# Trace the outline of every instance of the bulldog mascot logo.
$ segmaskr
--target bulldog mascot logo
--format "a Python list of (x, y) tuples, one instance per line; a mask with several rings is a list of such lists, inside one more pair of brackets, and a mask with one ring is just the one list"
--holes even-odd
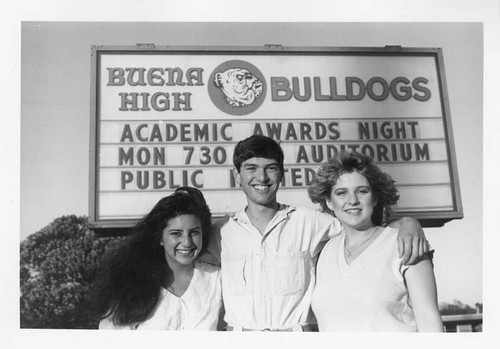
[(223, 63), (216, 67), (210, 76), (210, 83), (208, 83), (208, 92), (213, 103), (222, 111), (228, 114), (235, 115), (245, 115), (251, 113), (261, 106), (264, 100), (266, 92), (266, 86), (264, 77), (258, 68), (248, 62), (240, 60), (231, 60)]
[(256, 77), (246, 69), (240, 68), (231, 68), (222, 72), (218, 72), (215, 74), (214, 83), (224, 93), (226, 102), (234, 107), (242, 107), (250, 105), (258, 98), (262, 95), (263, 87), (263, 83)]

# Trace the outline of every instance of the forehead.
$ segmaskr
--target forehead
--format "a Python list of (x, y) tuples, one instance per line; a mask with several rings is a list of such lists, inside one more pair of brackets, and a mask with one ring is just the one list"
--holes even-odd
[(183, 214), (172, 218), (167, 221), (166, 228), (164, 229), (169, 229), (183, 227), (187, 226), (191, 227), (194, 226), (198, 226), (200, 225), (200, 221), (196, 215), (188, 214)]
[(277, 166), (278, 162), (276, 159), (268, 158), (257, 157), (253, 157), (242, 162), (242, 166), (266, 166), (276, 164)]
[(334, 184), (334, 188), (343, 187), (351, 187), (366, 186), (370, 186), (370, 184), (367, 178), (363, 175), (356, 171), (349, 173), (343, 173), (338, 179), (335, 185)]

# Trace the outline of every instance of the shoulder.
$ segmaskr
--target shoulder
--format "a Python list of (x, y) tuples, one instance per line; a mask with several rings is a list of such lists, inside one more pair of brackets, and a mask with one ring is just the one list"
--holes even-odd
[(199, 290), (204, 290), (204, 292), (220, 292), (221, 288), (221, 274), (220, 267), (215, 266), (201, 261), (196, 261), (195, 264), (196, 276), (192, 277), (196, 284), (194, 287)]
[(316, 209), (308, 207), (301, 207), (303, 206), (298, 207), (289, 205), (286, 205), (286, 206), (288, 210), (297, 212), (297, 214), (313, 214), (322, 213), (317, 209)]
[(226, 214), (218, 219), (213, 223), (212, 227), (215, 232), (220, 232), (228, 229), (229, 228), (234, 229), (235, 223), (236, 223), (241, 220), (245, 220), (246, 216), (245, 208), (241, 210), (228, 214)]
[(393, 228), (389, 226), (388, 226), (384, 228), (383, 234), (389, 238), (387, 239), (396, 240), (399, 233), (399, 229), (397, 228)]
[(400, 279), (405, 270), (409, 267), (401, 264), (402, 259), (399, 255), (398, 243), (397, 239), (399, 231), (399, 228), (393, 228), (388, 226), (385, 227), (381, 237), (382, 243), (378, 246), (389, 259), (392, 266), (393, 271), (397, 278)]
[(328, 224), (333, 222), (338, 221), (335, 217), (318, 209), (307, 207), (294, 207), (290, 206), (291, 216), (301, 217), (300, 218), (317, 222), (326, 223)]
[(342, 232), (335, 236), (329, 239), (326, 243), (321, 253), (322, 255), (325, 251), (329, 251), (336, 250), (341, 241), (344, 241), (345, 233), (343, 230)]
[(229, 220), (230, 219), (230, 215), (227, 214), (223, 216), (214, 220), (212, 226), (215, 228), (219, 228), (225, 225)]
[(342, 225), (338, 219), (332, 215), (324, 212), (320, 210), (307, 207), (297, 207), (293, 213), (296, 217), (291, 219), (296, 225), (309, 230), (322, 236), (328, 236), (332, 237), (343, 231)]
[(220, 267), (201, 261), (199, 261), (199, 260), (195, 262), (195, 268), (203, 274), (218, 274), (220, 271)]
[(318, 271), (321, 272), (324, 270), (330, 270), (336, 263), (339, 253), (340, 248), (341, 250), (340, 243), (343, 247), (343, 244), (345, 233), (341, 233), (327, 241), (325, 245), (319, 254), (319, 258), (317, 264)]
[(397, 239), (399, 231), (399, 229), (386, 226), (388, 227), (384, 227), (380, 237), (382, 248), (384, 247), (389, 250), (394, 250), (397, 252), (398, 248), (398, 244)]

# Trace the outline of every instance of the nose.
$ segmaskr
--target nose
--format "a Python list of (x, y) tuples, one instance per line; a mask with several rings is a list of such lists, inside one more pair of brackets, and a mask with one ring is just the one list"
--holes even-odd
[(268, 179), (269, 178), (267, 174), (266, 169), (262, 168), (259, 168), (256, 175), (258, 180), (264, 182), (266, 182)]
[(359, 201), (357, 196), (356, 193), (350, 193), (348, 199), (349, 199), (348, 201), (351, 205), (355, 205), (359, 204)]
[(183, 234), (181, 238), (181, 242), (183, 246), (190, 246), (192, 243), (192, 236), (191, 238), (190, 234)]

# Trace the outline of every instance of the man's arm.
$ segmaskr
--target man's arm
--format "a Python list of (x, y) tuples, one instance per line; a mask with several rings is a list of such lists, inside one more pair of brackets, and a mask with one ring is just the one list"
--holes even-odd
[(409, 217), (405, 217), (389, 223), (390, 227), (399, 229), (398, 238), (397, 236), (399, 255), (402, 260), (402, 265), (412, 265), (427, 253), (429, 252), (429, 246), (422, 228), (420, 224), (416, 219)]

